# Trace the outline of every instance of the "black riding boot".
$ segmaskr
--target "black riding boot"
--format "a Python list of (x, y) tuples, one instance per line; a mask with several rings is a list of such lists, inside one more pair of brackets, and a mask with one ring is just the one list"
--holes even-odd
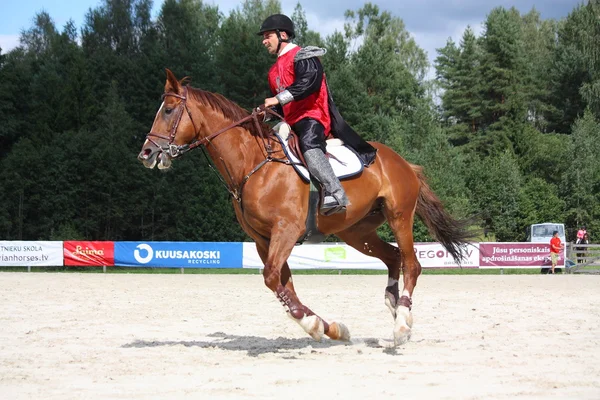
[(327, 216), (344, 211), (349, 203), (347, 196), (339, 180), (336, 176), (327, 158), (321, 149), (310, 149), (303, 153), (309, 172), (323, 185), (323, 195), (320, 212), (324, 215)]

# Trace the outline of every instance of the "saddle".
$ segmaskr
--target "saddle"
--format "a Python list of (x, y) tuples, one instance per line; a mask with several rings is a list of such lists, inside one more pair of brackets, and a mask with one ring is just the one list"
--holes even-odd
[[(284, 152), (287, 157), (296, 171), (304, 181), (310, 184), (308, 204), (308, 214), (305, 222), (306, 228), (304, 235), (297, 239), (297, 244), (309, 243), (312, 244), (320, 243), (325, 240), (326, 236), (318, 229), (317, 223), (319, 204), (321, 200), (321, 196), (319, 192), (320, 185), (311, 179), (301, 150), (298, 136), (292, 131), (290, 126), (286, 122), (281, 122), (273, 127), (274, 134), (280, 142)], [(348, 178), (362, 172), (363, 164), (356, 153), (350, 148), (345, 146), (341, 140), (337, 139), (330, 139), (326, 141), (326, 153), (336, 175), (340, 179)]]
[[(364, 166), (357, 154), (353, 149), (347, 146), (340, 139), (334, 138), (326, 141), (326, 154), (333, 169), (337, 177), (341, 180), (349, 178), (362, 172)], [(285, 154), (291, 162), (295, 170), (305, 182), (310, 182), (310, 175), (300, 148), (300, 144), (298, 136), (292, 131), (290, 126), (286, 122), (281, 122), (273, 127), (274, 134), (281, 143)]]

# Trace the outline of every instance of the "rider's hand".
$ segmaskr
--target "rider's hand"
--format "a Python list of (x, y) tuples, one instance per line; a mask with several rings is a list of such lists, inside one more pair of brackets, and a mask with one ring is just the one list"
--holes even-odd
[(264, 104), (265, 108), (267, 108), (278, 105), (279, 103), (278, 99), (275, 97), (265, 98)]

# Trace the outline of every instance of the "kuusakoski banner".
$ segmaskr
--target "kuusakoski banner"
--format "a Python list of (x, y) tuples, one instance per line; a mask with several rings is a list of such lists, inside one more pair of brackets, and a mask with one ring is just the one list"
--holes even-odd
[(226, 242), (115, 242), (115, 266), (141, 267), (208, 268), (242, 268), (242, 243)]
[(114, 266), (114, 242), (106, 241), (64, 241), (64, 265), (69, 266)]
[(63, 241), (0, 241), (0, 266), (63, 266)]
[[(516, 267), (523, 268), (538, 268), (551, 266), (550, 252), (550, 248), (549, 244), (541, 243), (480, 243), (480, 268), (498, 268), (507, 267), (512, 268)], [(557, 266), (565, 266), (565, 259), (564, 250), (560, 251)]]

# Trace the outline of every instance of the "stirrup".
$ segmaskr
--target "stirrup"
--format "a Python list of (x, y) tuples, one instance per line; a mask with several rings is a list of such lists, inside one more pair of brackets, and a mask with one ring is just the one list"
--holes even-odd
[(326, 216), (330, 216), (334, 214), (345, 212), (347, 207), (339, 205), (332, 208), (325, 208), (321, 207), (320, 211), (322, 215)]
[(346, 205), (341, 205), (335, 197), (331, 195), (328, 195), (323, 197), (320, 209), (320, 213), (325, 216), (329, 216), (338, 213), (344, 212), (346, 209)]

